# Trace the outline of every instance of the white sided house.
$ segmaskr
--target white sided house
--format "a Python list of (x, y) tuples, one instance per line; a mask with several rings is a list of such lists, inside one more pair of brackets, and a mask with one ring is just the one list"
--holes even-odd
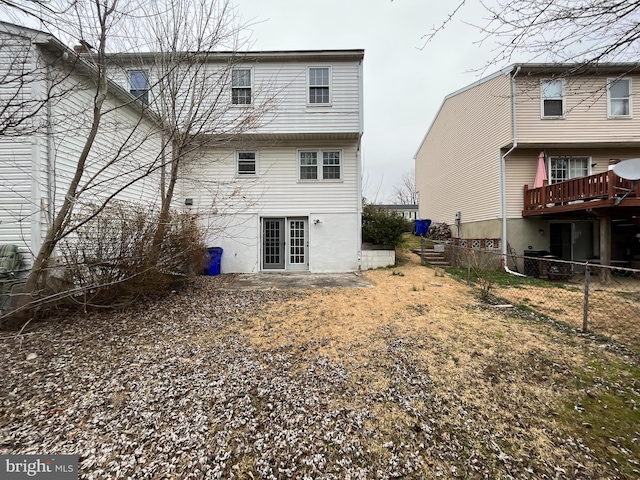
[[(222, 247), (221, 273), (239, 272), (243, 273), (275, 271), (347, 272), (361, 269), (361, 139), (363, 132), (363, 50), (333, 50), (329, 51), (277, 51), (207, 54), (207, 67), (203, 69), (211, 86), (199, 102), (217, 101), (214, 129), (200, 128), (202, 143), (181, 164), (175, 199), (176, 206), (198, 215), (209, 247)], [(119, 66), (113, 77), (151, 107), (157, 103), (159, 83), (154, 54), (114, 55), (113, 62)]]
[[(0, 21), (0, 245), (16, 245), (21, 253), (24, 268), (29, 268), (40, 246), (54, 215), (66, 194), (92, 123), (93, 107), (96, 92), (94, 67), (50, 34)], [(81, 194), (77, 196), (76, 209), (112, 196), (125, 202), (149, 205), (157, 201), (159, 190), (159, 168), (162, 146), (159, 126), (154, 116), (133, 99), (128, 91), (111, 83), (102, 109), (103, 114), (94, 145), (88, 157), (85, 172), (80, 181)]]

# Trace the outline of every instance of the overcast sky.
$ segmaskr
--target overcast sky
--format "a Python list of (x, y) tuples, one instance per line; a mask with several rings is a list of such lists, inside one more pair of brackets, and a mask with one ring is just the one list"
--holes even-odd
[[(435, 25), (441, 24), (458, 2), (437, 0), (238, 0), (234, 1), (244, 21), (253, 19), (260, 22), (253, 26), (253, 50), (360, 49), (365, 49), (364, 72), (364, 129), (363, 148), (365, 197), (378, 203), (394, 203), (393, 187), (400, 182), (402, 175), (413, 170), (413, 157), (445, 96), (479, 79), (478, 69), (483, 67), (492, 55), (491, 46), (476, 44), (482, 37), (477, 30), (465, 23), (480, 24), (487, 13), (475, 2), (469, 2), (451, 24), (423, 49), (421, 37)], [(506, 66), (501, 64), (490, 68), (487, 74)]]

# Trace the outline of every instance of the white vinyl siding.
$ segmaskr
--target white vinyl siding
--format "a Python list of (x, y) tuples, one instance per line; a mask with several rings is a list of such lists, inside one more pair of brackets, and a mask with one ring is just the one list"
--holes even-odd
[[(257, 134), (295, 135), (323, 133), (329, 134), (360, 133), (362, 129), (362, 100), (361, 83), (362, 65), (359, 59), (342, 59), (324, 62), (317, 66), (324, 68), (330, 62), (330, 104), (309, 104), (308, 69), (317, 67), (313, 63), (292, 61), (278, 61), (270, 59), (260, 61), (245, 68), (251, 68), (251, 104), (253, 110), (248, 109), (246, 114), (255, 119), (256, 127), (246, 133)], [(232, 93), (225, 95), (227, 106), (220, 100), (217, 110), (220, 124), (231, 128), (246, 118), (240, 109), (232, 103)], [(114, 66), (110, 75), (125, 88), (129, 88), (127, 74), (121, 68)], [(227, 88), (232, 89), (232, 73), (228, 70)], [(225, 83), (225, 79), (219, 79), (219, 83), (210, 87), (211, 92)], [(151, 66), (147, 66), (150, 70), (150, 83), (154, 85), (154, 73)], [(209, 69), (220, 72), (222, 67), (212, 64)]]
[(42, 82), (33, 76), (36, 61), (30, 43), (27, 38), (0, 34), (0, 102), (2, 113), (0, 123), (3, 133), (0, 133), (0, 244), (13, 244), (18, 245), (20, 253), (25, 256), (30, 248), (33, 234), (38, 232), (39, 221), (38, 208), (32, 200), (32, 194), (40, 187), (33, 178), (34, 168), (34, 160), (38, 160), (38, 138), (33, 133), (33, 125), (38, 123), (40, 117), (24, 122), (25, 114), (32, 112), (39, 105), (32, 101), (38, 97), (42, 88)]
[[(281, 217), (285, 211), (287, 216), (305, 216), (314, 211), (341, 212), (356, 212), (358, 204), (357, 141), (344, 142), (339, 150), (333, 142), (318, 150), (309, 147), (319, 147), (319, 141), (288, 141), (276, 146), (261, 147), (259, 158), (261, 175), (248, 182), (236, 175), (235, 151), (204, 149), (198, 157), (187, 161), (180, 182), (180, 201), (184, 205), (184, 198), (194, 198), (193, 209), (205, 213), (213, 207), (219, 215), (244, 214), (258, 212), (269, 212)], [(299, 181), (299, 151), (341, 151), (341, 181)]]

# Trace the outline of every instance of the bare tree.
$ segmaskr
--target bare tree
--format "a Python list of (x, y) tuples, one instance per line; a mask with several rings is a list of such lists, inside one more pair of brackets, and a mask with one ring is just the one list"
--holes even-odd
[[(84, 45), (87, 53), (77, 60), (90, 80), (83, 90), (91, 92), (92, 105), (88, 131), (77, 128), (84, 144), (76, 159), (72, 177), (59, 203), (51, 207), (51, 222), (28, 275), (16, 316), (21, 322), (20, 311), (26, 311), (38, 292), (49, 261), (58, 243), (98, 215), (104, 207), (132, 184), (152, 175), (166, 172), (159, 201), (160, 219), (154, 238), (150, 264), (155, 263), (167, 226), (174, 189), (182, 163), (201, 148), (225, 145), (255, 128), (272, 103), (266, 95), (249, 109), (232, 105), (230, 91), (234, 64), (250, 61), (237, 53), (242, 45), (241, 33), (244, 27), (236, 17), (228, 0), (181, 0), (121, 2), (117, 0), (77, 1), (70, 6), (61, 0), (58, 8), (52, 7), (40, 15), (46, 19), (45, 25), (58, 27), (59, 36)], [(147, 70), (149, 74), (149, 106), (133, 98), (124, 102), (105, 102), (114, 92), (112, 80), (133, 67)], [(141, 162), (135, 152), (154, 135), (163, 135), (159, 150)], [(139, 111), (138, 119), (124, 129), (117, 112), (124, 107)], [(113, 145), (106, 149), (96, 144), (97, 136), (113, 134)], [(83, 204), (92, 206), (89, 217), (79, 218), (74, 212)], [(145, 51), (150, 53), (110, 54), (109, 50), (119, 48), (131, 51)], [(154, 119), (155, 131), (146, 128), (149, 118)]]
[(418, 205), (418, 193), (415, 184), (415, 170), (411, 171), (406, 173), (401, 178), (401, 182), (395, 186), (394, 192), (397, 204), (404, 205)]
[[(478, 0), (488, 14), (487, 23), (475, 25), (480, 31), (484, 41), (489, 39), (497, 43), (498, 47), (491, 63), (509, 61), (516, 52), (527, 54), (531, 59), (557, 62), (597, 63), (607, 61), (620, 61), (638, 58), (640, 51), (640, 1), (600, 0), (577, 1), (573, 0)], [(426, 44), (457, 16), (461, 15), (460, 11), (470, 1), (460, 0), (455, 4), (447, 18), (422, 38)]]
[[(150, 72), (157, 80), (152, 91), (151, 105), (159, 112), (171, 150), (168, 172), (161, 200), (160, 220), (153, 245), (152, 257), (157, 258), (167, 223), (178, 176), (184, 162), (201, 149), (214, 146), (220, 148), (258, 127), (264, 115), (275, 103), (271, 93), (257, 91), (255, 83), (250, 80), (251, 89), (244, 92), (240, 102), (234, 104), (231, 93), (235, 76), (252, 75), (246, 68), (252, 61), (239, 52), (245, 49), (248, 41), (241, 35), (246, 29), (228, 0), (213, 0), (206, 2), (198, 0), (169, 0), (154, 4), (150, 21), (144, 31), (148, 34), (146, 43), (154, 49), (152, 56), (141, 56), (141, 65), (150, 67)], [(241, 62), (245, 65), (245, 69), (235, 69)], [(191, 24), (191, 29), (185, 29), (184, 24)]]

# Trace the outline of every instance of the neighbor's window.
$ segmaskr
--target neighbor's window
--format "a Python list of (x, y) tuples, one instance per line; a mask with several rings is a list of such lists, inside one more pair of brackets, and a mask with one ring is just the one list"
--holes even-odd
[(586, 157), (550, 157), (549, 159), (550, 183), (552, 184), (561, 182), (576, 178), (584, 177), (589, 175), (590, 158)]
[[(341, 158), (342, 152), (339, 150), (308, 150), (299, 152), (299, 176), (300, 180), (341, 180)], [(321, 169), (319, 174), (319, 159), (322, 159)]]
[(330, 104), (330, 71), (329, 67), (314, 67), (308, 69), (309, 100), (309, 104)]
[(607, 87), (608, 99), (608, 113), (609, 117), (631, 117), (632, 113), (631, 102), (631, 79), (608, 79)]
[(149, 88), (148, 73), (143, 70), (130, 70), (129, 73), (130, 93), (144, 104), (148, 104), (148, 94)]
[(549, 80), (542, 80), (541, 85), (542, 111), (542, 118), (556, 118), (564, 116), (564, 83), (562, 79), (553, 79)]
[(253, 176), (257, 175), (257, 159), (256, 152), (237, 152), (237, 174), (241, 176)]
[(250, 105), (252, 102), (251, 79), (251, 69), (232, 69), (232, 104), (239, 105)]

